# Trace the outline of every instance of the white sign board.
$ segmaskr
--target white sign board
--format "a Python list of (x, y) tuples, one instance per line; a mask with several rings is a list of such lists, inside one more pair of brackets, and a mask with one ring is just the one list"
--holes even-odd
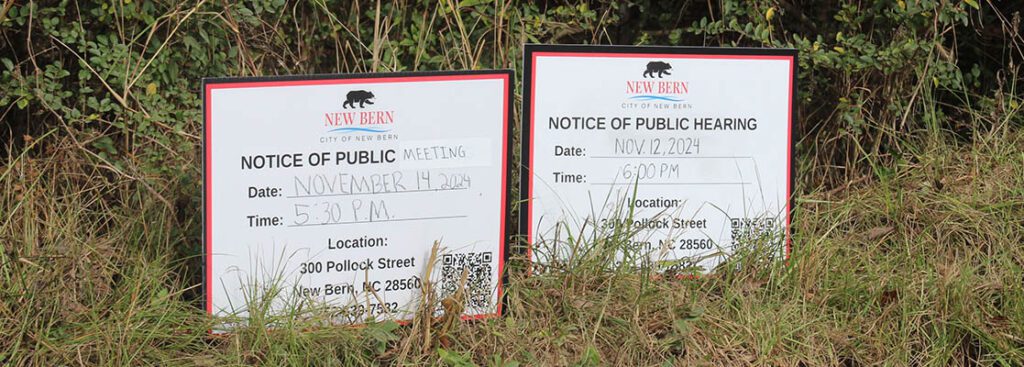
[(539, 263), (566, 259), (581, 252), (567, 244), (568, 237), (606, 236), (618, 229), (629, 229), (629, 247), (643, 252), (642, 261), (660, 265), (660, 270), (695, 274), (711, 270), (745, 241), (774, 237), (768, 241), (789, 253), (789, 227), (792, 195), (791, 132), (795, 86), (796, 50), (589, 46), (526, 45), (524, 58), (524, 159), (521, 231), (525, 232), (534, 250), (530, 258)]
[[(318, 308), (336, 315), (336, 323), (362, 323), (370, 319), (410, 320), (419, 304), (432, 246), (438, 240), (444, 249), (430, 275), (441, 297), (452, 294), (460, 284), (467, 286), (465, 319), (501, 314), (500, 290), (504, 264), (509, 183), (507, 171), (511, 71), (375, 74), (289, 78), (211, 79), (204, 82), (205, 132), (205, 291), (207, 312), (213, 315), (246, 317), (251, 301), (270, 298), (272, 312)], [(468, 277), (461, 283), (464, 268)]]

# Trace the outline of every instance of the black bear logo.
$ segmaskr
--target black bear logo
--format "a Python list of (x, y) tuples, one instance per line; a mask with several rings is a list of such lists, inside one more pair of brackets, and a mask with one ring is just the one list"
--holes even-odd
[(355, 108), (355, 104), (358, 103), (360, 108), (364, 108), (366, 104), (374, 104), (371, 99), (376, 98), (372, 92), (363, 90), (354, 90), (347, 93), (346, 100), (343, 104), (343, 108)]
[(672, 75), (669, 72), (672, 68), (670, 64), (660, 61), (652, 61), (647, 64), (646, 70), (642, 76), (646, 78), (649, 77), (653, 78), (656, 72), (658, 78), (662, 78), (664, 74), (665, 75)]

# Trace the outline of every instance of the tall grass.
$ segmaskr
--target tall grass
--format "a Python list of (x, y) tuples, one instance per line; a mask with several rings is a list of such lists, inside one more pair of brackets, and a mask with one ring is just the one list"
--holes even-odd
[[(1024, 166), (1019, 64), (1022, 59), (1018, 3), (886, 2), (821, 1), (805, 8), (771, 0), (669, 3), (650, 2), (376, 1), (129, 2), (48, 4), (7, 0), (0, 14), (0, 121), (0, 188), (0, 365), (416, 365), (1020, 365), (1024, 359)], [(787, 264), (768, 249), (750, 248), (701, 279), (653, 278), (643, 271), (608, 271), (628, 246), (629, 233), (593, 233), (568, 239), (582, 254), (539, 275), (509, 274), (507, 317), (473, 322), (432, 316), (445, 302), (426, 296), (416, 324), (377, 322), (359, 328), (323, 326), (326, 315), (257, 313), (248, 326), (222, 337), (207, 333), (219, 324), (200, 309), (200, 118), (197, 81), (204, 76), (518, 67), (523, 42), (789, 46), (801, 49), (801, 86), (794, 252)]]

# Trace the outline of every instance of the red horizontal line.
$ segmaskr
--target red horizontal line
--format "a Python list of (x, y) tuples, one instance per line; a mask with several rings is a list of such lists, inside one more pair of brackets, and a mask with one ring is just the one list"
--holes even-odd
[(468, 75), (440, 75), (418, 76), (381, 77), (361, 78), (317, 79), (313, 80), (292, 80), (240, 82), (216, 83), (207, 84), (208, 89), (250, 88), (290, 86), (344, 85), (342, 84), (368, 84), (391, 83), (419, 82), (440, 81), (475, 80), (503, 80), (507, 78), (507, 74), (472, 74)]
[(703, 54), (681, 54), (659, 53), (600, 53), (578, 52), (535, 52), (534, 55), (544, 57), (594, 57), (617, 58), (652, 58), (697, 59), (736, 59), (745, 60), (792, 60), (794, 56), (786, 55), (725, 55)]

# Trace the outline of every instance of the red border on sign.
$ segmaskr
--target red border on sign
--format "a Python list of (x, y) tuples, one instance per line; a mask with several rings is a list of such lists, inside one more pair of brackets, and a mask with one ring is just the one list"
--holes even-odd
[(537, 59), (539, 57), (570, 57), (593, 58), (654, 58), (677, 59), (708, 59), (731, 60), (784, 60), (789, 62), (787, 117), (788, 124), (787, 128), (786, 195), (785, 256), (788, 262), (792, 251), (791, 244), (792, 188), (793, 172), (792, 162), (793, 146), (792, 141), (793, 111), (793, 91), (795, 80), (795, 71), (796, 55), (757, 55), (735, 54), (704, 54), (664, 53), (637, 53), (591, 52), (582, 51), (574, 52), (548, 51), (533, 51), (530, 55), (530, 72), (528, 76), (530, 83), (528, 121), (523, 124), (529, 124), (529, 142), (530, 150), (528, 166), (529, 177), (527, 187), (526, 241), (527, 245), (526, 258), (531, 264), (533, 260), (532, 255), (534, 221), (533, 216), (534, 182), (533, 170), (534, 164), (534, 155), (535, 115)]
[[(401, 83), (444, 81), (489, 80), (501, 80), (503, 84), (502, 110), (501, 191), (499, 239), (498, 260), (497, 302), (495, 313), (462, 316), (462, 320), (474, 320), (501, 316), (503, 309), (503, 276), (506, 257), (506, 248), (508, 216), (507, 212), (509, 195), (508, 169), (509, 127), (510, 122), (509, 105), (511, 71), (495, 71), (493, 72), (480, 72), (432, 75), (399, 75), (391, 76), (379, 75), (363, 77), (357, 76), (339, 76), (316, 79), (270, 80), (212, 82), (204, 84), (204, 207), (204, 246), (205, 266), (204, 277), (205, 307), (207, 314), (213, 315), (212, 299), (213, 287), (212, 256), (212, 175), (212, 138), (211, 121), (212, 90), (217, 89), (258, 88), (329, 85)], [(397, 320), (402, 323), (410, 320)]]

